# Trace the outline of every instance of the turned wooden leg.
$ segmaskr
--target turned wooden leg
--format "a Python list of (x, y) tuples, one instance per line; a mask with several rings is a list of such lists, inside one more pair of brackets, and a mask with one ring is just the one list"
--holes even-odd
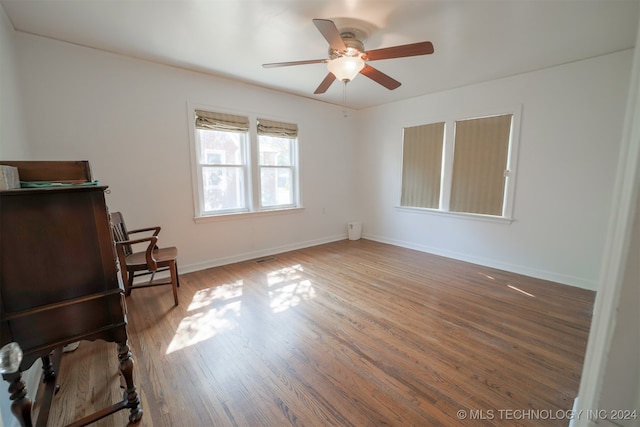
[(5, 377), (10, 383), (8, 390), (10, 394), (10, 400), (12, 400), (11, 411), (18, 420), (21, 426), (26, 427), (32, 427), (31, 411), (32, 407), (32, 401), (27, 395), (26, 386), (22, 378), (21, 372), (14, 373), (16, 374), (5, 375)]
[(120, 372), (125, 381), (126, 387), (124, 394), (124, 400), (126, 401), (126, 405), (130, 410), (129, 421), (132, 423), (136, 423), (141, 419), (143, 412), (140, 404), (140, 400), (135, 387), (133, 376), (133, 366), (134, 364), (129, 347), (126, 343), (122, 344), (118, 343), (118, 355)]
[(49, 355), (42, 357), (43, 382), (48, 383), (56, 380), (56, 374), (54, 369), (53, 364)]

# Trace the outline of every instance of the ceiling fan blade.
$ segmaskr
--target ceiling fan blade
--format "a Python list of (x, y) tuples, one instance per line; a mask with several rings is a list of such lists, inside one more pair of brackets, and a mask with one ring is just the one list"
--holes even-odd
[(335, 77), (332, 73), (328, 73), (327, 75), (318, 87), (314, 92), (314, 94), (321, 94), (326, 92), (336, 78)]
[(366, 64), (360, 73), (380, 84), (386, 88), (390, 90), (394, 90), (402, 84), (384, 73)]
[(431, 54), (435, 51), (432, 43), (427, 41), (428, 42), (421, 42), (410, 44), (372, 50), (365, 52), (365, 56), (368, 61), (397, 58), (398, 58)]
[(313, 22), (323, 36), (328, 42), (331, 48), (339, 51), (343, 51), (347, 49), (342, 38), (338, 29), (333, 21), (324, 19), (313, 19)]
[(288, 66), (301, 65), (321, 63), (325, 63), (329, 62), (329, 59), (318, 59), (314, 60), (308, 60), (288, 62), (272, 63), (263, 64), (262, 67), (265, 68), (271, 68)]

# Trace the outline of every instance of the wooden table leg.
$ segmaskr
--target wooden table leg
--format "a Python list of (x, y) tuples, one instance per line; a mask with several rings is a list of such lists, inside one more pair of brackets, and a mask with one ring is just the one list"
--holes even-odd
[(12, 412), (19, 422), (22, 427), (32, 427), (31, 411), (32, 409), (32, 402), (27, 393), (26, 386), (22, 378), (21, 371), (13, 374), (5, 374), (5, 379), (10, 382), (9, 388), (10, 398), (12, 400), (11, 409)]
[(142, 408), (140, 406), (140, 400), (133, 379), (133, 366), (134, 364), (128, 344), (126, 343), (118, 343), (118, 355), (120, 371), (125, 381), (126, 387), (124, 394), (124, 398), (126, 405), (130, 410), (129, 420), (131, 423), (135, 423), (139, 421), (143, 414)]
[(59, 386), (57, 383), (57, 373), (60, 367), (62, 352), (62, 347), (59, 347), (47, 356), (42, 357), (42, 362), (44, 390), (40, 401), (37, 422), (36, 426), (41, 426), (48, 425), (48, 421), (52, 400), (54, 396), (59, 390)]
[(42, 362), (43, 378), (43, 382), (47, 383), (51, 381), (55, 381), (56, 377), (56, 373), (50, 355), (41, 357)]
[(132, 423), (137, 423), (143, 415), (143, 411), (140, 405), (140, 400), (133, 379), (133, 366), (134, 364), (129, 347), (126, 342), (117, 344), (120, 374), (125, 381), (125, 390), (123, 400), (99, 411), (67, 425), (66, 427), (80, 427), (88, 425), (120, 410), (130, 408), (129, 421)]

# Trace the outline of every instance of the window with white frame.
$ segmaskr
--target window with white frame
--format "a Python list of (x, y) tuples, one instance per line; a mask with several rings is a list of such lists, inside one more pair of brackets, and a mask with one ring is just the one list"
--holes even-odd
[(261, 119), (257, 119), (257, 128), (259, 153), (260, 185), (260, 207), (265, 208), (276, 208), (295, 207), (297, 200), (296, 193), (296, 167), (295, 163), (296, 155), (297, 125)]
[(514, 136), (514, 125), (517, 117), (513, 114), (502, 114), (493, 116), (440, 122), (405, 128), (403, 136), (403, 153), (402, 186), (400, 205), (404, 207), (419, 208), (448, 212), (510, 218), (513, 204), (513, 169), (515, 165), (516, 142)]
[(258, 119), (255, 126), (251, 126), (249, 117), (195, 109), (194, 152), (196, 169), (194, 186), (197, 190), (196, 217), (200, 217), (281, 209), (299, 208), (297, 136), (297, 125), (270, 120)]

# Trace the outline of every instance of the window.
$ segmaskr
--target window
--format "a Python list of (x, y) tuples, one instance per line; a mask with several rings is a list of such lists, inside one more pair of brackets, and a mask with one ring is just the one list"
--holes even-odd
[(511, 216), (513, 187), (511, 170), (515, 159), (514, 126), (514, 114), (503, 114), (494, 116), (441, 122), (405, 128), (403, 138), (403, 153), (401, 206), (467, 214), (475, 214), (509, 218)]
[(260, 204), (261, 208), (286, 207), (294, 207), (296, 203), (295, 191), (296, 187), (294, 179), (296, 175), (294, 160), (296, 156), (297, 125), (258, 119), (257, 131), (258, 135), (260, 177)]
[(440, 201), (441, 171), (445, 122), (431, 124), (404, 129), (403, 166), (403, 173), (402, 177), (403, 187), (400, 205), (438, 209)]
[(249, 122), (248, 118), (225, 114), (214, 113), (196, 110), (196, 134), (201, 196), (201, 214), (245, 211), (248, 204), (246, 183), (248, 178), (247, 149)]
[(197, 192), (196, 217), (280, 209), (294, 208), (299, 207), (297, 145), (297, 125), (262, 119), (257, 119), (255, 127), (251, 127), (249, 117), (199, 110), (195, 111), (195, 165), (194, 188)]
[(474, 213), (498, 216), (502, 216), (503, 208), (505, 183), (508, 173), (507, 155), (510, 138), (512, 115), (502, 115), (493, 117), (465, 120), (455, 122), (455, 137), (451, 194), (449, 211)]

